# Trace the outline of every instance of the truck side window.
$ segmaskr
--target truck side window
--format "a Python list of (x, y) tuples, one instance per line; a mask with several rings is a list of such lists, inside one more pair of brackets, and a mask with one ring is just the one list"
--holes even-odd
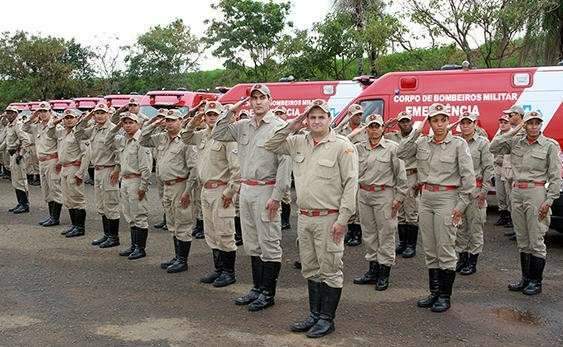
[(366, 117), (372, 114), (379, 114), (383, 116), (385, 119), (384, 114), (384, 101), (381, 99), (376, 99), (374, 100), (365, 100), (360, 102), (361, 107), (362, 105), (363, 111), (363, 117), (362, 122), (364, 121)]

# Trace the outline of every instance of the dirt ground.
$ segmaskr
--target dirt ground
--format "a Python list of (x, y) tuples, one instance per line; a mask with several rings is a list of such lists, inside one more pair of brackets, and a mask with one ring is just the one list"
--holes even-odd
[[(410, 259), (399, 258), (391, 274), (391, 286), (386, 292), (377, 292), (370, 286), (354, 286), (351, 279), (367, 269), (362, 247), (347, 248), (345, 255), (345, 287), (337, 315), (336, 332), (318, 341), (288, 331), (288, 325), (308, 312), (306, 282), (292, 264), (297, 257), (295, 228), (283, 234), (284, 257), (275, 307), (254, 314), (233, 304), (233, 298), (248, 291), (251, 282), (249, 258), (240, 250), (237, 262), (237, 284), (220, 289), (199, 283), (199, 278), (211, 269), (211, 253), (202, 239), (193, 241), (188, 273), (168, 274), (159, 268), (160, 261), (170, 258), (173, 247), (171, 234), (150, 229), (146, 259), (129, 261), (117, 255), (118, 251), (128, 245), (129, 235), (126, 225), (121, 225), (121, 247), (102, 250), (90, 245), (90, 241), (100, 234), (101, 221), (94, 211), (92, 187), (87, 185), (89, 203), (86, 237), (67, 239), (59, 234), (64, 226), (44, 228), (36, 224), (47, 212), (38, 187), (31, 187), (31, 213), (22, 215), (8, 214), (7, 209), (15, 205), (15, 196), (8, 180), (0, 180), (0, 346), (196, 346), (251, 345), (255, 346), (378, 345), (421, 345), (562, 346), (563, 341), (563, 235), (551, 230), (547, 236), (548, 254), (543, 293), (534, 297), (507, 291), (506, 284), (520, 275), (518, 255), (515, 244), (502, 235), (504, 228), (492, 226), (497, 215), (490, 211), (485, 233), (485, 248), (474, 276), (456, 278), (452, 307), (447, 313), (437, 314), (416, 307), (415, 300), (427, 294), (427, 275), (420, 248), (417, 257)], [(149, 195), (151, 203), (151, 223), (159, 221), (161, 209), (154, 189)], [(61, 222), (66, 225), (70, 222), (65, 210)]]

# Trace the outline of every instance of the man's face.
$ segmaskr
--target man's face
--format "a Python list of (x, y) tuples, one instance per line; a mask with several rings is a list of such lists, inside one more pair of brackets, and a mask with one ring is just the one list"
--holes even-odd
[(10, 122), (14, 121), (16, 118), (18, 114), (17, 112), (11, 111), (7, 111), (6, 114), (9, 121)]
[(275, 114), (277, 117), (285, 121), (287, 120), (287, 114), (283, 112), (279, 111), (276, 111)]
[(36, 112), (39, 118), (42, 122), (45, 122), (49, 120), (50, 118), (50, 112), (45, 110), (40, 110)]
[(430, 125), (434, 134), (438, 136), (442, 136), (446, 135), (448, 126), (449, 126), (449, 119), (447, 116), (443, 115), (437, 115), (430, 118)]
[(413, 121), (406, 118), (402, 119), (398, 122), (399, 129), (404, 133), (410, 133), (412, 130), (413, 125)]
[(542, 122), (538, 119), (530, 119), (532, 120), (528, 120), (525, 124), (525, 130), (528, 136), (534, 138), (539, 136), (541, 132), (541, 124)]
[(216, 123), (218, 116), (218, 114), (210, 111), (205, 114), (205, 122), (208, 126), (212, 128)]
[(265, 114), (269, 111), (271, 103), (271, 99), (267, 96), (256, 90), (252, 92), (250, 99), (250, 103), (251, 107), (255, 114), (260, 116)]
[(77, 118), (72, 116), (65, 116), (63, 119), (63, 124), (65, 128), (73, 128), (77, 123)]
[(329, 131), (330, 127), (331, 117), (324, 111), (320, 107), (315, 107), (311, 109), (307, 116), (307, 122), (310, 132), (314, 135), (318, 135), (323, 134)]
[(509, 122), (503, 119), (500, 119), (499, 122), (499, 129), (504, 132), (510, 130), (511, 126)]
[(380, 124), (376, 123), (371, 123), (367, 128), (367, 133), (370, 140), (377, 140), (381, 138), (383, 134), (384, 130), (384, 129)]
[(515, 126), (519, 125), (522, 121), (522, 115), (516, 112), (513, 112), (509, 114), (509, 121), (511, 126)]
[(128, 111), (129, 109), (129, 112), (133, 113), (138, 114), (140, 110), (140, 106), (136, 104), (129, 104)]
[(167, 132), (172, 133), (178, 133), (180, 130), (182, 121), (180, 119), (174, 120), (176, 119), (166, 119), (165, 121), (165, 125)]
[(109, 115), (110, 114), (102, 110), (97, 110), (99, 111), (94, 112), (94, 119), (96, 123), (101, 125), (106, 123), (108, 119)]
[(475, 131), (475, 123), (472, 121), (468, 119), (463, 119), (460, 123), (460, 128), (462, 135), (468, 136), (473, 134)]
[(138, 131), (140, 127), (138, 123), (132, 119), (126, 118), (122, 121), (124, 131), (128, 134), (126, 135), (132, 136)]
[(350, 118), (350, 123), (355, 126), (361, 125), (362, 113), (358, 113), (354, 115)]

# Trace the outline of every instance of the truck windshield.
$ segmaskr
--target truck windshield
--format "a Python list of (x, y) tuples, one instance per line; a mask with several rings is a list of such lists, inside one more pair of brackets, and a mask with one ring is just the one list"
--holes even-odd
[(384, 101), (381, 99), (376, 99), (374, 100), (365, 100), (360, 102), (361, 107), (362, 105), (363, 111), (363, 117), (362, 121), (364, 121), (366, 117), (372, 114), (379, 114), (384, 117), (383, 111), (384, 113)]

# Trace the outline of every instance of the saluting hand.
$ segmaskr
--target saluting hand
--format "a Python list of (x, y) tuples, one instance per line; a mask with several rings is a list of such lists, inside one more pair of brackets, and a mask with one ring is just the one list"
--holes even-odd
[(250, 96), (248, 96), (242, 99), (238, 102), (231, 106), (231, 112), (235, 113), (237, 111), (247, 102), (250, 100)]
[(188, 128), (193, 129), (200, 127), (204, 120), (204, 114), (205, 113), (201, 112), (197, 114), (187, 123)]
[(383, 126), (386, 130), (387, 129), (394, 127), (398, 122), (398, 120), (397, 118), (393, 118), (384, 122)]
[(540, 221), (546, 218), (549, 212), (551, 205), (548, 204), (544, 202), (540, 207), (538, 212), (538, 216)]
[(461, 119), (458, 119), (457, 121), (449, 125), (448, 129), (448, 133), (450, 131), (460, 123)]
[(307, 126), (304, 123), (306, 116), (305, 112), (304, 112), (297, 117), (290, 121), (290, 125), (289, 126), (291, 130), (295, 132)]
[(363, 125), (363, 126), (358, 127), (351, 132), (347, 137), (349, 138), (353, 138), (355, 136), (359, 133), (365, 131), (365, 130), (367, 127), (367, 125)]

